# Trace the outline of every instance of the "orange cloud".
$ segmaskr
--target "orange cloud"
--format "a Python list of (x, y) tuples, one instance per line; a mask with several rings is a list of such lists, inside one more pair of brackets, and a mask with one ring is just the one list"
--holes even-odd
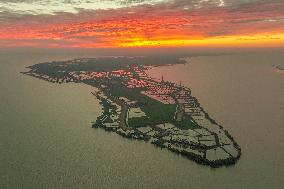
[(6, 21), (1, 23), (0, 34), (0, 45), (5, 46), (37, 46), (60, 47), (82, 47), (91, 48), (114, 47), (140, 47), (155, 46), (159, 47), (174, 46), (260, 46), (283, 46), (284, 38), (284, 3), (276, 1), (262, 1), (262, 2), (248, 4), (241, 6), (231, 7), (215, 6), (189, 10), (185, 9), (184, 4), (159, 4), (151, 6), (147, 5), (111, 10), (89, 11), (83, 11), (78, 14), (69, 14), (65, 13), (54, 15), (23, 16), (20, 20), (11, 19), (15, 15), (10, 15)]

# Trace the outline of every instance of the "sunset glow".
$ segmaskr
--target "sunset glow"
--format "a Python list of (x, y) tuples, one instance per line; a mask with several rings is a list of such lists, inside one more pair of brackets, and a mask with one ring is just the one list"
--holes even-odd
[[(217, 46), (261, 46), (265, 47), (284, 46), (284, 2), (275, 0), (262, 1), (262, 0), (247, 1), (236, 3), (230, 0), (224, 1), (181, 1), (140, 1), (140, 3), (135, 3), (135, 1), (125, 1), (125, 3), (117, 3), (120, 1), (106, 1), (96, 5), (96, 1), (90, 1), (92, 4), (85, 4), (89, 1), (82, 1), (81, 4), (68, 4), (66, 9), (61, 9), (57, 10), (55, 4), (48, 6), (46, 10), (41, 12), (39, 7), (43, 4), (36, 3), (29, 10), (23, 3), (18, 5), (1, 3), (0, 14), (0, 46), (13, 46), (19, 47), (23, 46), (46, 47), (77, 47), (92, 48), (133, 47), (173, 47), (177, 46), (188, 47), (202, 46), (206, 47)], [(18, 10), (22, 7), (23, 11)], [(92, 8), (86, 8), (88, 5)]]

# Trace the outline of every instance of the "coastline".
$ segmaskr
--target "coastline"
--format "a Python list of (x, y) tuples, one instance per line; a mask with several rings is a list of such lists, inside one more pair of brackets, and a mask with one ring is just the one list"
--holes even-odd
[[(232, 141), (233, 145), (237, 150), (238, 152), (237, 156), (229, 158), (210, 161), (203, 156), (198, 155), (185, 150), (183, 150), (169, 146), (167, 146), (157, 140), (153, 139), (153, 137), (150, 137), (146, 135), (141, 135), (141, 131), (140, 133), (137, 129), (135, 131), (130, 128), (123, 128), (125, 129), (107, 127), (102, 123), (103, 124), (98, 124), (94, 123), (91, 128), (100, 128), (108, 132), (114, 132), (123, 137), (128, 139), (146, 141), (144, 142), (149, 142), (159, 148), (168, 150), (181, 155), (201, 165), (209, 166), (213, 168), (218, 168), (224, 166), (232, 166), (240, 159), (241, 155), (241, 149), (234, 139), (221, 125), (217, 124), (217, 123), (214, 119), (210, 118), (209, 114), (201, 107), (200, 107), (205, 114), (207, 119), (212, 123), (217, 125), (221, 128), (220, 129), (224, 130), (225, 135)], [(97, 93), (90, 93), (93, 95), (98, 99), (102, 98), (97, 94), (102, 92), (104, 90), (100, 89)]]
[[(197, 99), (191, 95), (191, 91), (189, 88), (166, 81), (153, 79), (145, 73), (144, 69), (149, 69), (153, 66), (161, 66), (159, 65), (134, 65), (128, 66), (124, 69), (116, 71), (98, 72), (66, 72), (60, 68), (58, 72), (50, 75), (36, 69), (42, 69), (41, 64), (37, 64), (35, 69), (22, 73), (30, 76), (45, 80), (49, 82), (62, 84), (72, 82), (86, 84), (96, 88), (97, 92), (92, 94), (99, 100), (103, 108), (103, 112), (92, 126), (94, 128), (100, 127), (107, 131), (115, 132), (124, 137), (149, 142), (160, 148), (166, 148), (175, 153), (180, 154), (200, 164), (207, 165), (214, 168), (231, 165), (235, 164), (241, 155), (241, 149), (233, 138), (227, 131), (208, 115), (208, 114), (200, 105)], [(59, 63), (59, 67), (65, 67), (71, 64), (88, 60), (90, 59), (78, 59), (68, 62)], [(162, 114), (160, 119), (159, 111), (149, 114), (152, 110), (146, 107), (149, 105), (161, 109), (167, 114)], [(120, 86), (121, 81), (125, 87)], [(151, 116), (154, 116), (150, 122)], [(54, 65), (46, 63), (50, 66)]]

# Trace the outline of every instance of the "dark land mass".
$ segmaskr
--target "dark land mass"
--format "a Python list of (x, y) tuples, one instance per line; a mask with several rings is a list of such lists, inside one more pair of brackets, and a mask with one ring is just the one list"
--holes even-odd
[(177, 57), (168, 58), (150, 57), (101, 57), (97, 58), (87, 58), (64, 61), (56, 61), (37, 64), (29, 67), (29, 71), (23, 73), (40, 79), (59, 84), (72, 82), (81, 83), (93, 86), (95, 91), (91, 93), (99, 99), (104, 111), (93, 124), (93, 128), (102, 128), (108, 131), (115, 132), (121, 136), (133, 139), (148, 141), (157, 146), (162, 148), (166, 148), (172, 151), (185, 156), (201, 164), (217, 167), (235, 164), (241, 155), (241, 149), (230, 134), (226, 130), (210, 117), (206, 111), (201, 107), (197, 99), (191, 95), (191, 90), (186, 87), (160, 79), (151, 78), (144, 70), (157, 66), (186, 63), (185, 59), (181, 59)]

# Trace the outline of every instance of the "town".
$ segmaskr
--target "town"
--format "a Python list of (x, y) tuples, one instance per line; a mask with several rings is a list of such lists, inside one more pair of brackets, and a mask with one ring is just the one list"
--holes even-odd
[(62, 83), (77, 82), (88, 84), (98, 89), (91, 93), (99, 100), (103, 108), (103, 112), (93, 124), (93, 128), (102, 128), (107, 131), (114, 132), (124, 137), (149, 142), (161, 148), (164, 148), (189, 158), (201, 164), (217, 167), (234, 164), (241, 157), (241, 149), (230, 134), (214, 121), (200, 105), (197, 99), (192, 96), (190, 89), (179, 84), (166, 81), (162, 78), (152, 78), (144, 70), (151, 69), (151, 65), (135, 64), (124, 65), (118, 69), (88, 70), (69, 69), (69, 67), (86, 63), (89, 64), (93, 59), (77, 59), (75, 60), (53, 64), (48, 63), (43, 65), (56, 66), (52, 67), (53, 71), (48, 73), (38, 64), (36, 69), (33, 68), (25, 74), (51, 82), (62, 84)]

